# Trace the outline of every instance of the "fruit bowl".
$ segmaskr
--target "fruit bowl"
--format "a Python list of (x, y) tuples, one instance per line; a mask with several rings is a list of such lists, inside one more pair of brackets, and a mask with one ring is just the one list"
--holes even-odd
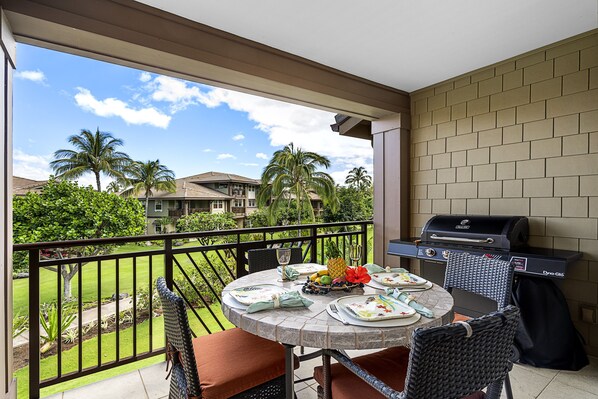
[(350, 292), (354, 288), (359, 287), (363, 287), (363, 283), (352, 283), (345, 281), (324, 285), (325, 284), (319, 284), (307, 278), (307, 280), (304, 284), (302, 288), (302, 292), (308, 294), (324, 295), (332, 291), (343, 291)]

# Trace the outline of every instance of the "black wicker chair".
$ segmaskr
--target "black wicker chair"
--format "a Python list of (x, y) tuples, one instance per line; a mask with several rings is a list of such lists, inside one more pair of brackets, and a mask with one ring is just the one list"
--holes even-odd
[[(279, 264), (278, 262), (275, 248), (267, 248), (263, 249), (252, 249), (247, 251), (248, 257), (249, 273), (252, 273), (276, 268)], [(291, 256), (290, 265), (295, 264), (303, 263), (303, 259), (302, 248), (296, 247), (291, 249)]]
[[(519, 319), (519, 309), (511, 305), (504, 309), (469, 321), (431, 328), (419, 328), (413, 333), (410, 350), (404, 347), (392, 348), (352, 359), (335, 350), (324, 350), (323, 365), (315, 369), (314, 376), (320, 385), (318, 389), (318, 397), (326, 399), (365, 399), (385, 398), (404, 399), (453, 399), (466, 397), (500, 399), (503, 381), (511, 367), (511, 349)], [(334, 358), (339, 362), (331, 366), (330, 357)], [(481, 390), (487, 387), (485, 395)]]
[[(448, 259), (444, 283), (444, 288), (451, 293), (454, 288), (473, 293), (490, 299), (496, 302), (498, 309), (502, 309), (510, 303), (514, 273), (514, 265), (509, 262), (491, 258), (484, 256), (478, 256), (465, 253), (455, 253), (451, 252)], [(509, 375), (505, 379), (505, 392), (508, 399), (513, 398)], [(465, 321), (471, 318), (456, 312), (454, 321)], [(518, 358), (517, 353), (514, 349), (512, 361), (516, 361)]]
[[(232, 329), (192, 339), (184, 301), (167, 287), (165, 279), (161, 276), (157, 281), (157, 289), (161, 299), (164, 315), (164, 323), (167, 340), (168, 359), (173, 363), (171, 372), (170, 399), (178, 399), (201, 398), (208, 399), (216, 397), (245, 398), (257, 399), (285, 397), (285, 361), (284, 348), (278, 343), (264, 339), (239, 329)], [(299, 366), (295, 358), (295, 368)]]

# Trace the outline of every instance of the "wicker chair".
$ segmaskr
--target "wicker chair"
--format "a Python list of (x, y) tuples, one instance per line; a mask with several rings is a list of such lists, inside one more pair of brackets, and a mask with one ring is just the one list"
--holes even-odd
[[(165, 279), (161, 277), (157, 281), (157, 289), (160, 296), (164, 313), (164, 324), (168, 344), (167, 348), (168, 358), (172, 363), (170, 391), (169, 399), (177, 399), (226, 397), (233, 398), (279, 398), (285, 396), (285, 369), (284, 348), (278, 343), (264, 339), (236, 328), (192, 339), (191, 332), (183, 299), (176, 295), (167, 287)], [(295, 369), (299, 360), (295, 357)]]
[[(252, 249), (247, 251), (248, 257), (249, 273), (254, 273), (275, 268), (279, 265), (275, 248), (266, 248), (264, 249)], [(302, 250), (300, 247), (291, 248), (291, 259), (289, 265), (303, 263), (303, 257)]]
[[(453, 399), (467, 397), (499, 399), (504, 379), (512, 365), (510, 358), (512, 345), (519, 320), (519, 309), (512, 305), (504, 309), (476, 319), (438, 327), (414, 330), (411, 342), (411, 350), (404, 347), (398, 347), (351, 359), (336, 350), (324, 350), (323, 365), (315, 369), (314, 376), (319, 385), (317, 397), (327, 399), (364, 399), (388, 398), (401, 399)], [(331, 366), (330, 357), (334, 358), (339, 362)], [(487, 386), (487, 393), (480, 392)]]
[[(473, 293), (490, 299), (496, 302), (498, 309), (505, 308), (510, 302), (514, 272), (514, 265), (507, 261), (489, 258), (485, 256), (477, 256), (466, 253), (455, 253), (451, 252), (448, 258), (444, 283), (444, 288), (451, 293), (454, 288)], [(505, 380), (505, 392), (508, 399), (512, 399), (513, 395), (509, 377), (507, 373)], [(467, 316), (457, 313), (456, 312), (454, 321), (465, 321), (471, 319)], [(514, 354), (512, 360), (516, 361), (518, 358), (513, 350)]]

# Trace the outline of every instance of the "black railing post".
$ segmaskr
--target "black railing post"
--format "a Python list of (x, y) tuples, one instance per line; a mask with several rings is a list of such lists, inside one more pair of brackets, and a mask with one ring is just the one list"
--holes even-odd
[[(40, 305), (39, 266), (39, 249), (31, 249), (29, 252), (29, 397), (33, 399), (40, 399), (40, 326), (39, 317)], [(59, 308), (57, 311), (61, 311)]]
[(368, 255), (368, 251), (367, 232), (368, 224), (364, 223), (366, 222), (361, 222), (361, 230), (362, 252), (362, 265), (364, 265), (367, 263)]
[(310, 230), (310, 263), (317, 263), (317, 227), (312, 227)]
[(167, 286), (170, 290), (173, 290), (173, 250), (172, 252), (173, 246), (173, 242), (172, 238), (165, 238), (164, 241), (164, 268), (165, 278)]

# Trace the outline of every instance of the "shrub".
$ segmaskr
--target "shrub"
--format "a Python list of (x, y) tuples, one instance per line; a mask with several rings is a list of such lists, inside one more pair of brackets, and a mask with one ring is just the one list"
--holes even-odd
[(58, 323), (58, 314), (63, 310), (57, 310), (56, 305), (53, 304), (48, 307), (43, 304), (41, 308), (47, 308), (47, 312), (40, 312), (40, 322), (42, 329), (41, 338), (44, 344), (40, 350), (43, 353), (50, 349), (52, 345), (66, 330), (75, 319), (75, 315), (63, 312), (62, 317), (61, 324)]

